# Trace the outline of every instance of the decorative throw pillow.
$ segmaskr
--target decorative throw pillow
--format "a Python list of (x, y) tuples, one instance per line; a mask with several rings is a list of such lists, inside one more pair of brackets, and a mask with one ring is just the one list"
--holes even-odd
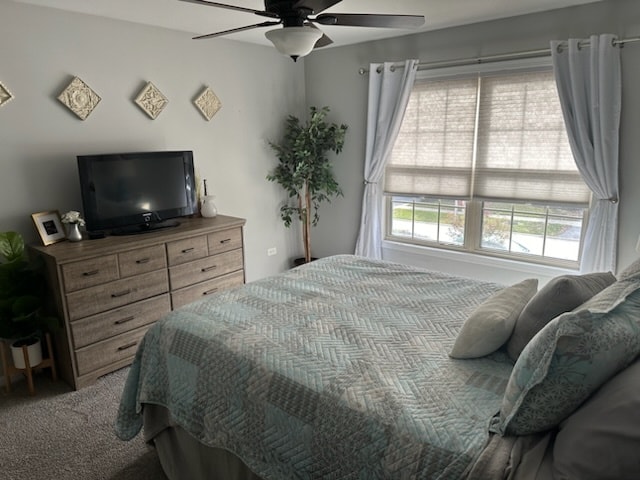
[(618, 280), (623, 280), (640, 275), (640, 259), (638, 259), (622, 271), (618, 276)]
[(616, 281), (616, 277), (611, 272), (580, 275), (565, 275), (554, 278), (543, 287), (538, 292), (525, 307), (517, 320), (512, 334), (507, 343), (507, 351), (512, 360), (516, 361), (526, 345), (546, 324), (559, 315), (574, 309)]
[(503, 398), (500, 413), (492, 422), (491, 430), (502, 435), (506, 434), (523, 435), (544, 431), (554, 427), (574, 411), (588, 396), (619, 371), (627, 366), (640, 352), (640, 281), (629, 280), (615, 283), (595, 296), (578, 309), (561, 315), (550, 322), (526, 346), (514, 367)]
[(637, 360), (606, 383), (575, 412), (562, 423), (556, 437), (553, 452), (553, 478), (560, 480), (578, 479), (583, 480), (610, 480), (633, 479), (640, 477), (640, 360)]
[(455, 341), (450, 357), (462, 359), (482, 357), (493, 352), (502, 346), (510, 336), (517, 318), (524, 307), (537, 291), (538, 279), (528, 279), (503, 289), (490, 297), (479, 306), (464, 323)]

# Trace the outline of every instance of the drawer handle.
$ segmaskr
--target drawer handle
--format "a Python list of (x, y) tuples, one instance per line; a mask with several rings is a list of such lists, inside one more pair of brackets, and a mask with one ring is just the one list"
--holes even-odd
[(131, 290), (129, 289), (123, 291), (111, 294), (112, 299), (113, 298), (117, 298), (120, 297), (125, 296), (131, 293)]
[(137, 342), (132, 342), (119, 347), (118, 346), (118, 351), (121, 351), (129, 349), (136, 346), (137, 344)]
[(201, 272), (204, 273), (214, 270), (217, 268), (217, 265), (212, 265), (214, 266), (206, 267), (201, 269)]
[(114, 323), (115, 325), (119, 325), (130, 322), (131, 321), (135, 319), (135, 316), (131, 316), (115, 321)]
[(209, 295), (215, 293), (220, 289), (216, 288), (213, 288), (213, 289), (203, 292), (203, 295)]
[(193, 247), (185, 249), (184, 249), (180, 252), (184, 254), (189, 253), (195, 250), (195, 248)]
[(99, 273), (99, 270), (92, 270), (94, 271), (83, 272), (82, 275), (86, 277), (96, 275)]
[(136, 260), (136, 264), (145, 264), (149, 262), (150, 260), (150, 258), (144, 258), (142, 259)]
[(228, 239), (220, 240), (220, 244), (223, 244), (231, 242), (231, 238), (226, 238)]

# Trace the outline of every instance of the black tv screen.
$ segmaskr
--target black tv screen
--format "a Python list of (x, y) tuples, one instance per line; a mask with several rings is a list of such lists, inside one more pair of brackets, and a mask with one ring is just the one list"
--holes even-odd
[(140, 233), (158, 228), (178, 225), (177, 218), (191, 215), (197, 213), (197, 205), (193, 155), (192, 151), (163, 151), (159, 152), (146, 152), (88, 155), (77, 156), (79, 179), (87, 231), (114, 235)]

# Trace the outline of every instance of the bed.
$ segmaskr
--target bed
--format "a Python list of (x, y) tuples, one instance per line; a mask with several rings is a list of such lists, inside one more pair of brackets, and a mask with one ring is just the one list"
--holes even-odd
[[(203, 478), (280, 480), (289, 479), (534, 479), (551, 478), (558, 468), (553, 456), (563, 425), (609, 383), (627, 374), (634, 382), (640, 375), (633, 375), (640, 346), (639, 320), (640, 282), (631, 272), (619, 280), (607, 273), (580, 277), (579, 294), (569, 302), (565, 278), (538, 291), (535, 279), (507, 287), (393, 263), (338, 254), (182, 307), (156, 323), (141, 342), (123, 391), (115, 433), (125, 441), (144, 431), (145, 440), (155, 445), (169, 479)], [(613, 337), (591, 330), (598, 339), (592, 349), (566, 342), (586, 323), (617, 332)], [(555, 374), (567, 355), (575, 359), (579, 348), (578, 380), (571, 370), (568, 389)], [(529, 323), (517, 323), (528, 310), (538, 322), (540, 315), (531, 305), (555, 317), (534, 332)], [(564, 292), (554, 311), (540, 293)], [(640, 472), (640, 461), (632, 455), (616, 462)], [(634, 434), (624, 438), (633, 453), (640, 444)], [(558, 409), (548, 399), (558, 396), (558, 386), (563, 393)], [(639, 389), (624, 377), (621, 384), (633, 393)], [(619, 354), (603, 352), (623, 341)], [(582, 372), (589, 365), (598, 365), (596, 374)], [(622, 316), (622, 327), (611, 326)]]

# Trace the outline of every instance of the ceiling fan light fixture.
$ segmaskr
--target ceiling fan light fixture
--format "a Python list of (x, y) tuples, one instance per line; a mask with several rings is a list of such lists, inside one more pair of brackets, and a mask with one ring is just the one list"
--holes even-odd
[(270, 30), (265, 33), (266, 38), (272, 42), (277, 50), (284, 55), (292, 57), (294, 61), (299, 57), (308, 55), (313, 49), (316, 43), (323, 35), (321, 31), (315, 28), (302, 26), (303, 27), (286, 27), (278, 29)]

